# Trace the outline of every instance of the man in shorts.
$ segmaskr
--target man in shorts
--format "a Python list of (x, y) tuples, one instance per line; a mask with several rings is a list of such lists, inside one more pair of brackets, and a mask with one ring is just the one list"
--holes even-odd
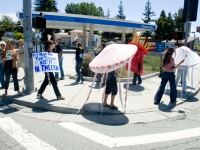
[[(18, 54), (17, 67), (18, 72), (19, 71), (19, 67), (23, 68), (24, 71), (24, 41), (25, 40), (21, 39), (17, 42), (19, 42), (19, 49)], [(24, 77), (23, 78), (24, 80)]]
[[(109, 107), (114, 110), (118, 110), (118, 107), (114, 105), (114, 101), (115, 97), (116, 96), (118, 91), (117, 84), (116, 74), (115, 71), (113, 71), (109, 73), (107, 79), (106, 83), (105, 98), (103, 103), (103, 107)], [(109, 106), (107, 103), (107, 99), (109, 94), (111, 94), (111, 102)]]

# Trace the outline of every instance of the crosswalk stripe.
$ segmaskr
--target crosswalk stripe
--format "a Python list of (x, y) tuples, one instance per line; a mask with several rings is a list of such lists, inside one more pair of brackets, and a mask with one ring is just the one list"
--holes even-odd
[(107, 146), (111, 148), (113, 147), (130, 146), (145, 144), (149, 144), (153, 143), (164, 142), (168, 141), (177, 140), (194, 137), (200, 136), (200, 128), (196, 128), (184, 130), (177, 131), (171, 132), (162, 133), (147, 135), (136, 136), (124, 137), (119, 137), (113, 138), (99, 133), (86, 128), (79, 125), (75, 123), (69, 122), (62, 122), (64, 123), (60, 123), (59, 125), (65, 128), (83, 136), (87, 138), (103, 145)]
[(4, 117), (6, 118), (0, 118), (0, 128), (3, 130), (18, 142), (28, 150), (56, 150), (55, 148), (44, 142), (32, 134), (28, 132), (28, 131), (24, 129), (17, 123), (12, 119), (8, 117)]
[(81, 126), (75, 123), (71, 122), (62, 122), (64, 123), (60, 123), (59, 125), (65, 128), (81, 135), (88, 138), (89, 139), (101, 144), (106, 146), (109, 147), (113, 147), (114, 143), (114, 142), (113, 138), (107, 136), (91, 130)]

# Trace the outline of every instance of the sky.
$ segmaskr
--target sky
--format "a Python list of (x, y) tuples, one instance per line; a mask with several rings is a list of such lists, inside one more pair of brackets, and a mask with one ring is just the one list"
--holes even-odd
[[(124, 8), (124, 13), (126, 16), (126, 20), (136, 21), (138, 22), (142, 22), (141, 18), (145, 18), (142, 14), (144, 11), (145, 5), (147, 1), (148, 0), (122, 0), (122, 1)], [(184, 4), (184, 0), (150, 0), (152, 8), (152, 9), (156, 14), (157, 15), (153, 18), (155, 19), (159, 18), (161, 12), (163, 9), (166, 13), (166, 15), (170, 12), (173, 14), (179, 10), (181, 8), (183, 8)], [(17, 11), (21, 11), (23, 8), (23, 0), (11, 0), (7, 1), (5, 0), (0, 0), (1, 7), (0, 12), (0, 19), (2, 15), (7, 15), (12, 17), (14, 21), (17, 21), (16, 13)], [(88, 3), (93, 2), (95, 3), (96, 7), (102, 6), (101, 7), (103, 8), (105, 13), (108, 8), (110, 9), (110, 13), (112, 18), (118, 14), (118, 7), (120, 3), (120, 0), (87, 0)], [(85, 2), (87, 1), (79, 0), (75, 0), (71, 1), (65, 0), (57, 0), (57, 9), (58, 7), (60, 13), (65, 13), (65, 8), (67, 3), (72, 3), (70, 2), (76, 3)], [(190, 22), (192, 23), (191, 32), (195, 32), (196, 32), (196, 37), (197, 36), (200, 37), (200, 33), (197, 33), (196, 30), (196, 26), (200, 26), (200, 0), (199, 2), (198, 13), (196, 22)], [(32, 0), (33, 4), (35, 0)], [(191, 34), (192, 37), (195, 34)], [(34, 7), (34, 4), (31, 6)]]

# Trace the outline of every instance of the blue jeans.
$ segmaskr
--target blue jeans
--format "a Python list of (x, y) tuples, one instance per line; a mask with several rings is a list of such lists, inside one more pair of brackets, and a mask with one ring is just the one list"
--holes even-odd
[(2, 64), (0, 64), (0, 81), (2, 86), (6, 85), (5, 84), (4, 75), (4, 69), (2, 68)]
[[(61, 56), (58, 58), (60, 70), (61, 76), (62, 77), (64, 77), (63, 62), (63, 56)], [(56, 79), (57, 77), (58, 79), (59, 74), (57, 71), (55, 74)]]
[(80, 80), (81, 78), (81, 81), (84, 81), (83, 77), (80, 71), (82, 64), (82, 60), (80, 61), (76, 61), (76, 72), (78, 76), (77, 81), (78, 83)]
[(164, 92), (165, 88), (166, 85), (169, 80), (170, 86), (170, 100), (171, 102), (175, 102), (177, 97), (177, 92), (175, 80), (175, 76), (174, 72), (164, 72), (163, 71), (161, 84), (154, 98), (154, 102), (160, 102)]
[(178, 85), (178, 82), (181, 76), (182, 76), (182, 91), (186, 91), (186, 84), (187, 86), (186, 82), (186, 78), (188, 73), (188, 69), (184, 70), (182, 70), (178, 69), (177, 72), (176, 81), (176, 85)]

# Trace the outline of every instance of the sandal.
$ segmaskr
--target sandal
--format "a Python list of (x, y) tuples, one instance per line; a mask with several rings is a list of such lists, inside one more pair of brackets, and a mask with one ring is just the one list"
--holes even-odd
[(104, 107), (110, 107), (110, 105), (106, 104), (104, 105), (102, 106)]
[(114, 105), (110, 107), (110, 108), (114, 110), (118, 110), (118, 107)]
[(62, 96), (57, 96), (57, 99), (60, 100), (64, 100), (66, 99)]
[(41, 95), (43, 94), (37, 94), (37, 99), (43, 99), (45, 98)]

